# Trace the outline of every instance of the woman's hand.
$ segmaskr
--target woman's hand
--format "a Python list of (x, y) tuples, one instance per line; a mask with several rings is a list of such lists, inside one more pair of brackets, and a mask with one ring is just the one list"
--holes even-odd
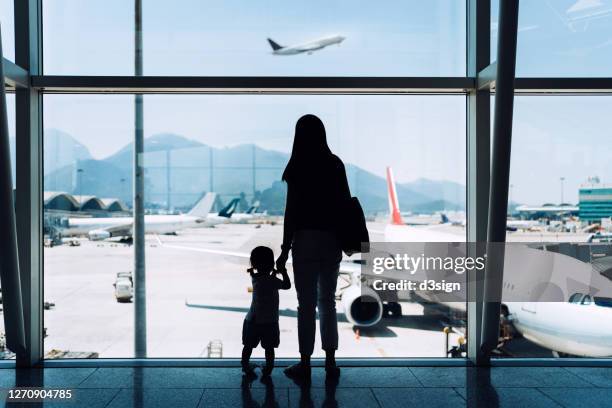
[(280, 271), (286, 270), (286, 263), (288, 259), (288, 252), (286, 251), (282, 251), (280, 255), (276, 261), (276, 268), (279, 272)]

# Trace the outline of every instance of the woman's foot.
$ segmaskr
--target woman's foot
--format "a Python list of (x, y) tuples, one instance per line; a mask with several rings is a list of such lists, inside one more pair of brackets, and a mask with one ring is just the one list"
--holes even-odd
[(310, 381), (311, 377), (311, 369), (310, 365), (307, 365), (302, 362), (295, 364), (288, 367), (284, 370), (285, 375), (290, 378), (296, 380)]
[(327, 376), (333, 378), (338, 378), (340, 375), (340, 368), (334, 365), (335, 366), (327, 366), (327, 364), (325, 368), (326, 374)]
[(333, 361), (326, 361), (325, 366), (326, 376), (334, 378), (338, 378), (340, 375), (340, 368), (336, 366), (335, 360)]
[(242, 366), (242, 370), (244, 374), (249, 376), (256, 375), (255, 373), (255, 369), (259, 366), (257, 364), (251, 363), (243, 363)]
[(340, 374), (340, 369), (337, 367), (335, 357), (335, 350), (326, 350), (326, 353), (325, 368), (327, 376), (334, 378), (338, 378)]

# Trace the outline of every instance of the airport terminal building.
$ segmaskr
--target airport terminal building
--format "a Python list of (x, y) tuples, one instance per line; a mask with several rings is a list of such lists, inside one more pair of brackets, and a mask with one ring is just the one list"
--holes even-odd
[(579, 189), (579, 215), (580, 219), (589, 222), (601, 222), (601, 220), (612, 217), (612, 186), (595, 186), (584, 186)]
[(610, 126), (612, 107), (612, 0), (428, 0), (268, 2), (151, 1), (0, 0), (0, 404), (130, 407), (320, 406), (399, 407), (610, 406), (612, 389), (612, 187), (589, 175), (612, 181)]

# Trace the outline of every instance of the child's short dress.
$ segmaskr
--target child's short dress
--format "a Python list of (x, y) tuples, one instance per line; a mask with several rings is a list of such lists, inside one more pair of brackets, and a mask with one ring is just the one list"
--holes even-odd
[(279, 306), (279, 296), (278, 292), (284, 282), (274, 276), (267, 274), (253, 274), (252, 279), (253, 289), (251, 306), (243, 322), (242, 339), (243, 346), (254, 348), (260, 343), (263, 348), (277, 348), (280, 343), (279, 316), (278, 310)]

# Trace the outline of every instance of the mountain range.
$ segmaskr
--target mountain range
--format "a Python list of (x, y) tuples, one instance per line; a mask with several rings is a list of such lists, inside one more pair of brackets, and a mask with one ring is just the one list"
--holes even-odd
[[(221, 148), (212, 147), (176, 134), (162, 133), (146, 138), (144, 143), (145, 189), (146, 202), (149, 207), (167, 207), (170, 197), (170, 207), (181, 209), (190, 208), (203, 193), (211, 190), (218, 193), (222, 202), (242, 194), (249, 196), (255, 195), (261, 202), (261, 209), (273, 213), (282, 212), (285, 200), (285, 185), (280, 181), (282, 172), (288, 160), (288, 154), (262, 148), (253, 144), (244, 144)], [(94, 159), (86, 146), (65, 132), (51, 129), (45, 131), (45, 191), (64, 191), (79, 195), (94, 195), (102, 198), (115, 197), (127, 202), (131, 201), (133, 143), (129, 143), (112, 155), (101, 160)], [(465, 206), (465, 186), (454, 182), (420, 179), (407, 183), (398, 183), (397, 191), (402, 210), (426, 213), (444, 210), (463, 210)], [(386, 179), (347, 162), (346, 169), (352, 194), (358, 196), (365, 212), (369, 214), (388, 211)]]

